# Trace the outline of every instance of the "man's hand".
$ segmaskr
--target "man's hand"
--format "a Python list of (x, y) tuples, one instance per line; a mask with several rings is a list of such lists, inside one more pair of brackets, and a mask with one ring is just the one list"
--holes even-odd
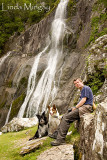
[(71, 109), (73, 110), (72, 111), (76, 110), (76, 107), (75, 107)]
[(82, 98), (80, 102), (75, 106), (77, 107), (73, 107), (72, 110), (73, 111), (77, 109), (83, 105), (86, 101), (86, 97)]

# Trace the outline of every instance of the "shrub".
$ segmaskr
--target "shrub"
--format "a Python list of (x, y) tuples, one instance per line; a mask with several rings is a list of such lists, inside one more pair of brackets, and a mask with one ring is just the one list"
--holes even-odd
[[(2, 57), (5, 42), (7, 41), (10, 36), (14, 34), (14, 32), (22, 32), (24, 29), (26, 24), (30, 24), (38, 23), (41, 19), (45, 17), (46, 13), (49, 12), (48, 8), (52, 9), (52, 8), (57, 0), (24, 0), (6, 0), (5, 1), (1, 0), (0, 7), (0, 54)], [(7, 9), (7, 11), (2, 11), (2, 3), (4, 3), (4, 7), (7, 6), (16, 6), (16, 3), (18, 3), (18, 5), (23, 7), (23, 9), (17, 9), (11, 10), (13, 9)], [(24, 10), (24, 4), (25, 2), (27, 6), (28, 5), (31, 3), (31, 6), (37, 6), (42, 8), (43, 9), (41, 11), (37, 9), (29, 10)], [(45, 7), (42, 7), (42, 4), (42, 2), (45, 2)]]

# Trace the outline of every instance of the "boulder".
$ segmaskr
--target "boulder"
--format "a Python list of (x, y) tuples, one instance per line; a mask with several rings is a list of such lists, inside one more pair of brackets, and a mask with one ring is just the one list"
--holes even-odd
[(107, 158), (107, 97), (104, 102), (100, 103), (97, 108), (95, 115), (94, 124), (95, 133), (94, 134), (94, 139), (92, 145), (92, 149), (93, 159), (98, 160), (96, 159), (100, 159), (103, 160)]
[(37, 117), (32, 117), (34, 118), (13, 118), (13, 120), (12, 120), (1, 128), (1, 130), (3, 133), (17, 131), (23, 130), (24, 128), (31, 127), (37, 125), (38, 121)]
[(82, 154), (82, 159), (85, 160), (105, 160), (107, 157), (106, 147), (107, 137), (106, 127), (107, 117), (107, 107), (106, 109), (107, 103), (107, 99), (106, 97), (105, 101), (99, 104), (95, 112), (95, 116), (94, 114), (86, 114), (81, 118), (79, 131), (80, 133), (80, 137), (79, 150)]
[(82, 155), (83, 160), (92, 160), (93, 158), (92, 159), (89, 157), (92, 157), (92, 142), (93, 144), (95, 130), (94, 129), (94, 115), (90, 114), (86, 114), (82, 116), (80, 122), (79, 129), (80, 135), (80, 139), (79, 148), (80, 152)]
[(21, 149), (20, 154), (20, 155), (24, 155), (33, 151), (40, 147), (43, 143), (43, 139), (44, 140), (48, 137), (44, 137), (42, 138), (36, 139), (32, 141), (27, 141), (29, 142), (25, 143), (24, 147)]
[[(85, 84), (88, 84), (92, 82), (93, 83), (93, 87), (91, 84), (91, 89), (93, 88), (94, 93), (93, 91), (95, 98), (94, 96), (94, 101), (97, 103), (101, 103), (106, 98), (107, 88), (107, 80), (106, 67), (107, 63), (106, 58), (107, 60), (107, 56), (106, 52), (107, 52), (106, 48), (107, 44), (106, 45), (107, 39), (107, 34), (102, 36), (97, 39), (96, 40), (90, 47), (89, 52), (90, 54), (87, 60), (86, 73), (85, 79), (87, 83)], [(97, 94), (95, 93), (96, 91), (97, 93)]]
[(37, 160), (55, 160), (53, 159), (58, 160), (74, 160), (74, 155), (73, 146), (70, 144), (65, 144), (67, 145), (62, 145), (54, 147), (52, 147), (52, 148), (45, 151), (40, 155), (37, 157)]

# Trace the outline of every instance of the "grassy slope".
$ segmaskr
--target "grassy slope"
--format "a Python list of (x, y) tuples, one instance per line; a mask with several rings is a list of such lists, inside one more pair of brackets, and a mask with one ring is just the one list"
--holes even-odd
[[(22, 149), (23, 144), (25, 144), (31, 136), (33, 136), (37, 127), (32, 127), (34, 128), (31, 128), (18, 132), (7, 133), (0, 136), (0, 160), (30, 160), (28, 159), (33, 160), (35, 160), (38, 155), (40, 155), (40, 153), (47, 149), (51, 148), (50, 142), (54, 139), (49, 138), (49, 137), (45, 140), (44, 141), (43, 145), (38, 149), (34, 152), (28, 154), (24, 156), (21, 156), (19, 155), (20, 151), (21, 147)], [(68, 143), (73, 143), (76, 139), (76, 141), (79, 140), (79, 135), (74, 127), (74, 125), (71, 125), (70, 129), (68, 130), (72, 130), (72, 132), (71, 136), (67, 136), (66, 141)]]

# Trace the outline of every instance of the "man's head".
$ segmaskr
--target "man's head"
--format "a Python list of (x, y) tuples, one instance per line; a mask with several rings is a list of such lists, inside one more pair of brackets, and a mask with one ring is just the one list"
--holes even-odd
[(84, 85), (82, 80), (79, 78), (76, 79), (75, 78), (73, 82), (75, 86), (75, 87), (81, 90), (82, 89)]

